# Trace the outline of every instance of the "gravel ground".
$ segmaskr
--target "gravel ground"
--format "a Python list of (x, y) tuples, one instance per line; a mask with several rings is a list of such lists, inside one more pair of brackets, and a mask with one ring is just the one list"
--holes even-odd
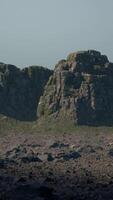
[(105, 199), (112, 200), (113, 198), (113, 132), (107, 133), (100, 133), (90, 132), (88, 133), (83, 131), (83, 132), (55, 134), (54, 133), (48, 134), (44, 133), (44, 134), (35, 133), (37, 134), (17, 134), (11, 133), (7, 135), (3, 136), (3, 133), (0, 137), (0, 200), (32, 200), (47, 200), (51, 199), (56, 200), (87, 200), (92, 199), (107, 200)]

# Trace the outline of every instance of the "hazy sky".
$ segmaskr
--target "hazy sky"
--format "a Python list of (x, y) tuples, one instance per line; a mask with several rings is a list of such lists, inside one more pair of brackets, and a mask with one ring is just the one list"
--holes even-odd
[(96, 49), (107, 55), (110, 60), (113, 61), (113, 0), (0, 0), (0, 62), (10, 63), (22, 67), (28, 66), (34, 64), (46, 66), (52, 68), (58, 60), (64, 58), (71, 52), (79, 50)]

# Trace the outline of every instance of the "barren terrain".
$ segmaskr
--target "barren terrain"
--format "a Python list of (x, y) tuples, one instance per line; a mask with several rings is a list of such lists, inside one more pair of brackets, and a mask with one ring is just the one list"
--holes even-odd
[(0, 200), (6, 200), (46, 200), (50, 199), (57, 200), (82, 200), (97, 199), (102, 200), (106, 199), (110, 200), (113, 199), (113, 129), (109, 127), (94, 128), (88, 127), (90, 128), (81, 127), (83, 128), (79, 128), (72, 133), (68, 132), (58, 133), (59, 134), (53, 133), (19, 133), (15, 134), (14, 132), (5, 135), (1, 134), (0, 139)]

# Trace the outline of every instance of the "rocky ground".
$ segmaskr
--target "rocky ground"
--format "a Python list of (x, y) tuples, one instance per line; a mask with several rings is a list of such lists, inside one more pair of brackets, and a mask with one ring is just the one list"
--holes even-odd
[(50, 199), (57, 200), (82, 200), (97, 199), (102, 200), (106, 199), (110, 200), (113, 199), (113, 135), (112, 131), (107, 133), (103, 132), (91, 132), (91, 128), (88, 134), (86, 131), (85, 133), (84, 128), (82, 132), (55, 134), (54, 133), (48, 134), (16, 134), (12, 133), (0, 136), (0, 200), (46, 200)]

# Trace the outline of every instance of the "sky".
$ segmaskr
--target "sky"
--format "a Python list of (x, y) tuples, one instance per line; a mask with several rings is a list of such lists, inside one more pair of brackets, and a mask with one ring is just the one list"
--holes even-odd
[(50, 68), (54, 68), (54, 65), (61, 59), (65, 59), (69, 53), (81, 50), (95, 49), (108, 56), (109, 60), (113, 62), (113, 0), (0, 0), (0, 62), (8, 63), (13, 64), (21, 68), (28, 66), (35, 65), (39, 65), (44, 66)]

